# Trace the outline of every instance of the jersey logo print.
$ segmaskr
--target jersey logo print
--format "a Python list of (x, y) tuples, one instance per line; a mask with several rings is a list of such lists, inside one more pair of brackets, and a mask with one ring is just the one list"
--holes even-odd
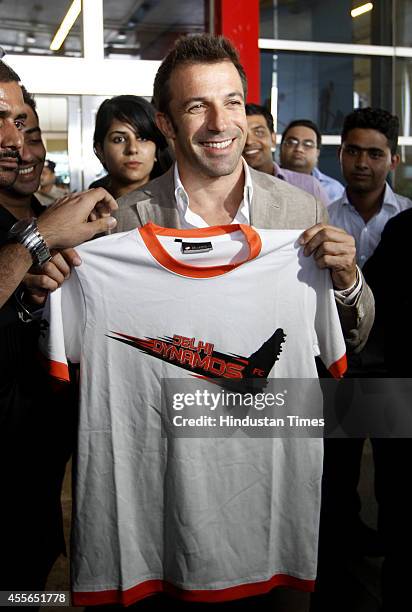
[(113, 331), (107, 337), (131, 346), (146, 354), (191, 372), (192, 375), (207, 378), (216, 378), (230, 380), (234, 382), (249, 379), (260, 379), (265, 382), (275, 363), (279, 358), (286, 335), (282, 329), (278, 328), (268, 340), (264, 342), (260, 348), (248, 357), (234, 354), (226, 354), (215, 350), (213, 343), (200, 340), (196, 343), (196, 339), (176, 334), (172, 337), (166, 337), (154, 338), (150, 337), (140, 338)]

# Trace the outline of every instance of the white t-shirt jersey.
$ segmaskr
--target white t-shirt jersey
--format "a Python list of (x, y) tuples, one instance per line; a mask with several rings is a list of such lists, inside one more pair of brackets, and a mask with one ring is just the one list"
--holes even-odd
[(72, 591), (75, 605), (114, 603), (130, 604), (154, 592), (167, 591), (187, 600), (211, 602), (222, 601), (264, 593), (279, 584), (312, 591), (316, 572), (317, 547), (323, 450), (322, 438), (238, 437), (177, 438), (161, 436), (161, 381), (166, 378), (262, 377), (291, 378), (317, 378), (314, 357), (318, 355), (336, 377), (346, 370), (345, 348), (328, 270), (319, 270), (312, 257), (305, 257), (296, 241), (300, 231), (256, 230), (248, 226), (236, 225), (190, 230), (164, 229), (149, 223), (139, 230), (110, 236), (83, 245), (78, 249), (83, 262), (59, 290), (51, 294), (44, 314), (49, 324), (40, 346), (49, 361), (52, 374), (67, 379), (67, 360), (81, 364), (79, 440), (77, 452), (72, 557)]

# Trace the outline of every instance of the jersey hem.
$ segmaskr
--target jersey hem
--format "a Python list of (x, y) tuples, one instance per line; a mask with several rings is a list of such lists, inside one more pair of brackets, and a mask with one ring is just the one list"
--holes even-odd
[(115, 589), (95, 592), (72, 592), (72, 601), (74, 606), (102, 605), (107, 604), (118, 604), (129, 606), (145, 598), (158, 593), (164, 593), (185, 601), (195, 602), (216, 603), (230, 601), (265, 594), (276, 587), (284, 586), (307, 592), (313, 592), (316, 581), (302, 579), (284, 574), (276, 574), (270, 579), (263, 582), (248, 584), (243, 584), (223, 589), (211, 590), (188, 590), (179, 588), (168, 582), (161, 580), (149, 580), (123, 591)]
[(70, 378), (69, 371), (67, 364), (46, 358), (39, 350), (38, 355), (41, 362), (42, 366), (52, 378), (56, 379), (63, 382), (70, 382)]
[(332, 364), (328, 369), (330, 373), (331, 373), (333, 377), (338, 379), (343, 377), (347, 370), (347, 361), (346, 352), (345, 354)]

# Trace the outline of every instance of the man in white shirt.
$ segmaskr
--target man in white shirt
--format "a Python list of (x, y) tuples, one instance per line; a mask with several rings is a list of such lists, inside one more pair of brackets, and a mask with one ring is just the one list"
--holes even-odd
[(331, 204), (328, 210), (331, 222), (335, 225), (344, 229), (355, 238), (358, 264), (361, 268), (375, 250), (386, 222), (400, 212), (412, 206), (412, 200), (394, 193), (387, 181), (387, 175), (399, 165), (399, 156), (397, 152), (397, 143), (399, 127), (399, 119), (383, 109), (364, 108), (355, 110), (345, 118), (342, 134), (342, 143), (339, 154), (343, 173), (347, 186), (343, 196)]
[(233, 48), (217, 37), (198, 37), (179, 41), (177, 48), (171, 51), (158, 70), (154, 88), (154, 101), (158, 110), (157, 122), (164, 135), (174, 143), (176, 166), (143, 188), (130, 193), (119, 200), (117, 231), (125, 231), (143, 225), (150, 220), (166, 227), (201, 227), (242, 222), (246, 222), (258, 228), (285, 229), (298, 229), (307, 228), (302, 237), (306, 255), (314, 254), (317, 264), (330, 269), (335, 290), (338, 290), (337, 302), (346, 341), (351, 348), (359, 350), (365, 339), (364, 331), (368, 328), (373, 309), (368, 288), (360, 283), (361, 277), (355, 268), (353, 239), (341, 230), (327, 225), (327, 214), (321, 203), (310, 195), (276, 178), (249, 168), (241, 158), (247, 136), (245, 105), (247, 86), (245, 74)]
[[(352, 234), (355, 239), (358, 266), (362, 267), (373, 254), (380, 241), (381, 234), (388, 220), (412, 206), (412, 201), (393, 192), (387, 181), (387, 175), (399, 165), (397, 147), (399, 124), (398, 118), (385, 110), (377, 108), (364, 108), (355, 110), (345, 117), (342, 133), (342, 142), (339, 153), (342, 170), (347, 186), (343, 196), (329, 206), (328, 210), (332, 223)], [(331, 556), (343, 559), (347, 553), (371, 556), (382, 556), (393, 544), (387, 528), (387, 506), (392, 507), (387, 491), (387, 482), (394, 476), (387, 472), (389, 464), (386, 456), (389, 447), (381, 443), (386, 441), (371, 439), (375, 464), (375, 485), (379, 506), (379, 534), (368, 526), (360, 518), (361, 501), (357, 491), (364, 443), (362, 438), (338, 440), (325, 440), (325, 447), (319, 566), (320, 584), (332, 593), (344, 586), (335, 582), (336, 578), (328, 575)], [(356, 357), (350, 356), (348, 377), (381, 377), (386, 375), (382, 343), (382, 329), (375, 324), (365, 347)], [(383, 284), (387, 278), (388, 266), (383, 266), (381, 271)], [(332, 540), (334, 545), (333, 551), (327, 549)], [(321, 592), (321, 598), (328, 597), (327, 592)], [(392, 301), (388, 290), (388, 303)], [(318, 605), (326, 605), (322, 599)], [(340, 576), (333, 567), (334, 575)]]

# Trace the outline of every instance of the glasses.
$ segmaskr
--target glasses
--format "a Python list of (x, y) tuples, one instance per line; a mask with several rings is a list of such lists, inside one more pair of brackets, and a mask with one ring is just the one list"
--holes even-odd
[(296, 138), (292, 137), (289, 137), (284, 140), (283, 145), (284, 145), (289, 148), (294, 148), (301, 144), (304, 149), (313, 149), (316, 147), (316, 143), (313, 140), (309, 139), (300, 140)]
[(356, 145), (347, 145), (343, 144), (342, 149), (344, 153), (351, 157), (359, 157), (364, 151), (370, 159), (375, 160), (382, 159), (387, 157), (387, 153), (379, 148), (366, 148), (360, 147)]

